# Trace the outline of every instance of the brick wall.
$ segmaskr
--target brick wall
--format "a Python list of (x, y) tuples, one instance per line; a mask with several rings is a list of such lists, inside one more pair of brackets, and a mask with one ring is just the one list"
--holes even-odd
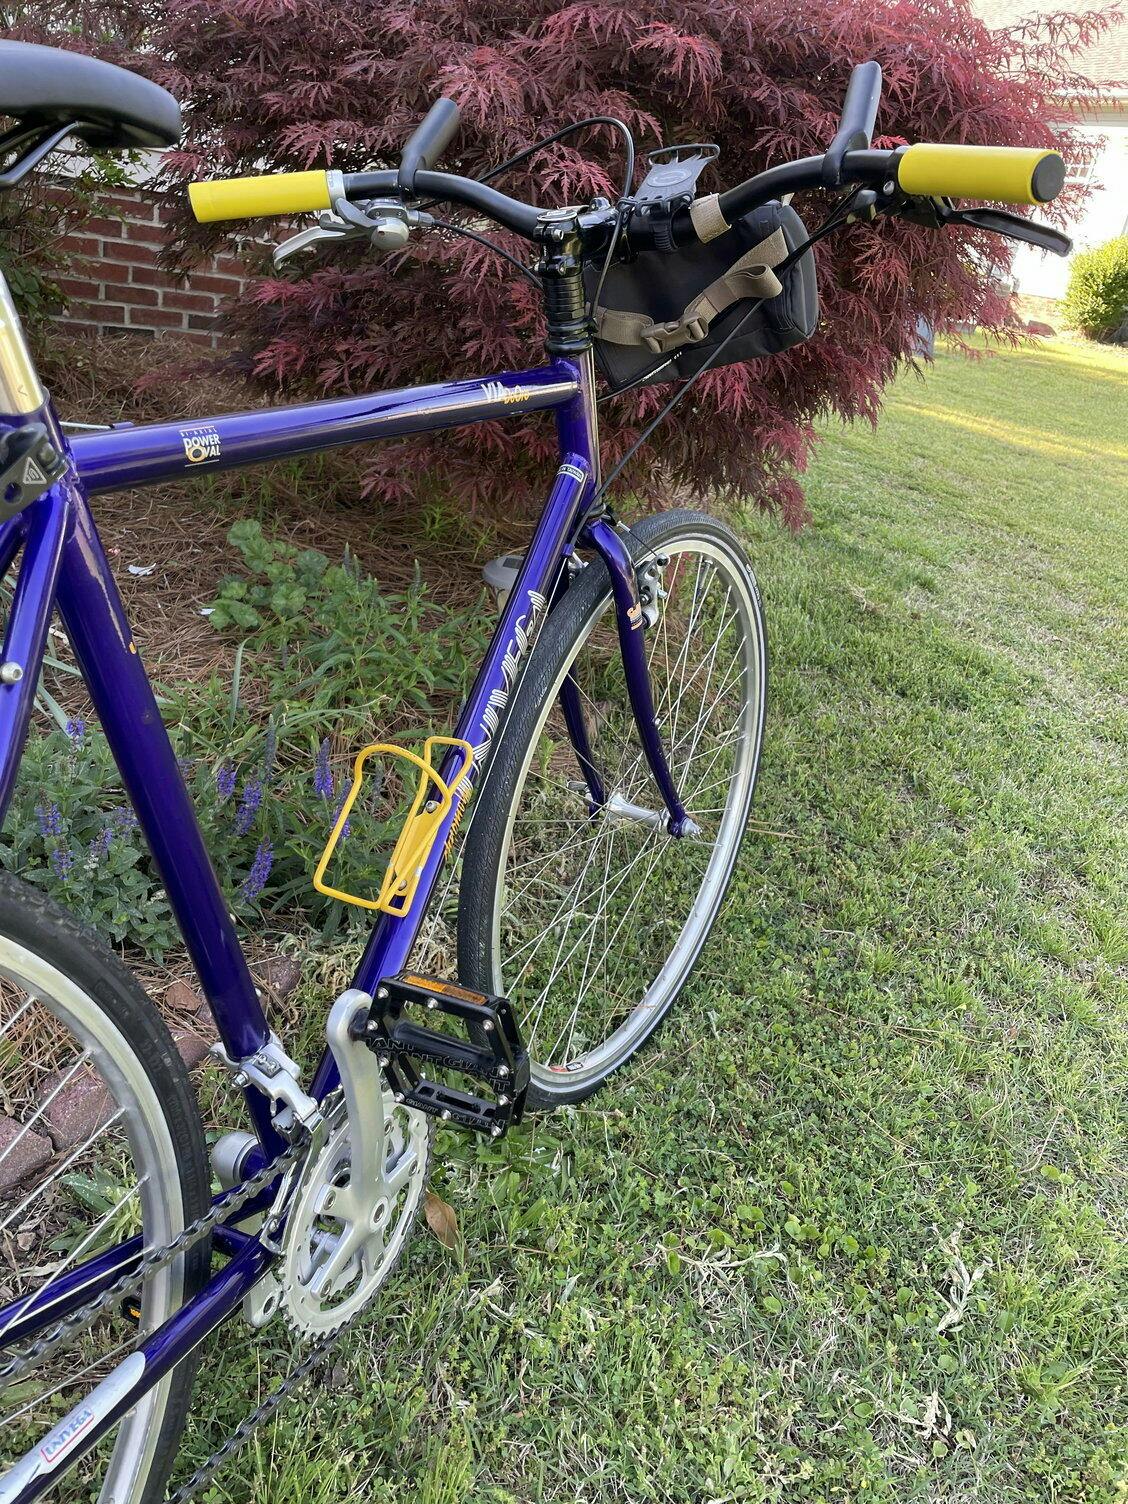
[(69, 298), (68, 307), (56, 322), (71, 330), (152, 337), (167, 334), (199, 345), (215, 346), (215, 314), (221, 302), (242, 290), (245, 272), (238, 256), (222, 255), (194, 271), (187, 280), (174, 279), (158, 267), (158, 256), (166, 238), (157, 201), (142, 189), (126, 190), (105, 197), (103, 214), (89, 220), (61, 242), (68, 261), (67, 274), (55, 279)]

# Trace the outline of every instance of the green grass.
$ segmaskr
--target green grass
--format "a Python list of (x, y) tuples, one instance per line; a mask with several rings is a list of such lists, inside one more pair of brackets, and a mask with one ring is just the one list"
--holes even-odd
[[(429, 1504), (759, 1501), (1123, 1501), (1128, 1411), (1125, 1254), (1125, 828), (1126, 360), (1116, 351), (1054, 343), (973, 363), (943, 352), (925, 380), (902, 379), (878, 428), (831, 432), (809, 477), (813, 526), (796, 538), (753, 515), (744, 524), (766, 599), (774, 660), (769, 726), (754, 830), (727, 910), (697, 976), (655, 1046), (598, 1098), (482, 1150), (443, 1137), (434, 1186), (456, 1208), (463, 1244), (454, 1254), (422, 1234), (361, 1339), (213, 1488), (212, 1498), (322, 1504), (350, 1497)], [(235, 1421), (284, 1340), (276, 1329), (212, 1350), (200, 1407), (221, 1433)]]

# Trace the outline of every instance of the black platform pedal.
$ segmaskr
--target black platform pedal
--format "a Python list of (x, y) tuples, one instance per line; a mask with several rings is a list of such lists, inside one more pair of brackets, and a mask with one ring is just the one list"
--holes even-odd
[[(381, 1059), (388, 1084), (398, 1100), (448, 1123), (497, 1139), (521, 1119), (529, 1082), (529, 1061), (511, 1005), (505, 998), (486, 995), (451, 982), (404, 973), (380, 982), (368, 1018), (360, 1025), (364, 1040)], [(452, 1074), (468, 1084), (449, 1081)], [(448, 1027), (434, 1027), (441, 1019)]]

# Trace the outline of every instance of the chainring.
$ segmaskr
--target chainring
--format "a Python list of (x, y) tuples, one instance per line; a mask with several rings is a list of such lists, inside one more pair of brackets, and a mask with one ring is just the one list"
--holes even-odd
[(321, 1149), (306, 1166), (287, 1213), (282, 1258), (277, 1272), (283, 1309), (291, 1325), (303, 1336), (320, 1337), (348, 1322), (369, 1303), (394, 1270), (407, 1245), (424, 1196), (430, 1155), (431, 1123), (426, 1115), (396, 1103), (389, 1091), (382, 1092), (384, 1123), (383, 1174), (366, 1183), (353, 1184), (351, 1123), (342, 1106)]

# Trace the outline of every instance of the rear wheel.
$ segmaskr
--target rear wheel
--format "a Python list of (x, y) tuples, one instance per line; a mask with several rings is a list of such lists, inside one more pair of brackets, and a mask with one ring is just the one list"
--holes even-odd
[[(656, 619), (645, 629), (654, 702), (671, 772), (698, 833), (677, 839), (666, 831), (665, 809), (641, 749), (628, 700), (607, 573), (600, 561), (584, 568), (546, 622), (520, 681), (467, 836), (459, 905), (459, 972), (467, 984), (508, 997), (518, 1009), (533, 1065), (529, 1104), (544, 1107), (582, 1100), (628, 1059), (657, 1028), (689, 976), (720, 909), (741, 845), (758, 769), (764, 715), (765, 641), (759, 593), (745, 554), (729, 528), (702, 513), (680, 511), (646, 519), (632, 528), (629, 541), (641, 578), (655, 590)], [(603, 781), (606, 803), (595, 810), (564, 721), (559, 692), (569, 675), (577, 687), (594, 762)]]
[[(140, 1236), (143, 1248), (167, 1244), (209, 1205), (209, 1179), (199, 1118), (183, 1063), (151, 1002), (114, 956), (38, 891), (0, 875), (0, 1373), (46, 1330), (28, 1331), (31, 1303), (42, 1313), (51, 1301), (62, 1302), (68, 1274), (124, 1240)], [(134, 1309), (108, 1312), (29, 1372), (0, 1385), (0, 1490), (30, 1465), (22, 1459), (34, 1447), (35, 1466), (46, 1471), (43, 1436), (150, 1331), (165, 1321), (199, 1286), (207, 1273), (206, 1239), (148, 1278)], [(119, 1504), (153, 1504), (162, 1497), (189, 1405), (195, 1360), (190, 1358), (150, 1392), (71, 1472), (60, 1477), (51, 1498)]]

